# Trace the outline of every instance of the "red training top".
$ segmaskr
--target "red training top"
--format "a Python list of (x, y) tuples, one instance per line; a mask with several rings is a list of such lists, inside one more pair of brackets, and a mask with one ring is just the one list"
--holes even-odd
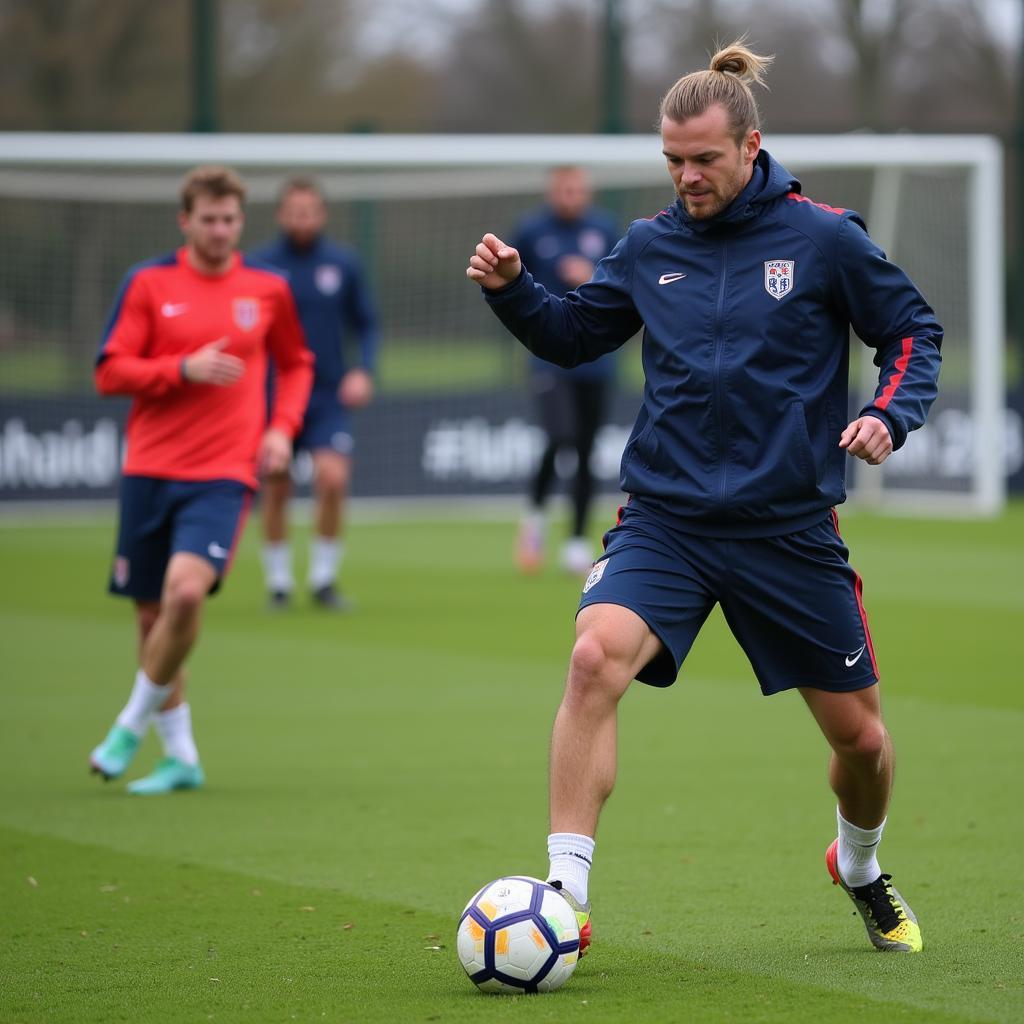
[[(127, 275), (114, 305), (97, 359), (95, 378), (98, 391), (105, 395), (128, 394), (134, 398), (128, 420), (125, 474), (184, 480), (234, 479), (256, 488), (256, 455), (267, 423), (265, 386), (268, 352), (276, 366), (275, 398), (269, 425), (294, 438), (302, 422), (312, 382), (312, 355), (306, 346), (290, 288), (284, 278), (266, 266), (250, 264), (236, 252), (228, 272), (208, 276), (191, 267), (184, 246), (175, 253), (135, 267)], [(184, 357), (225, 336), (231, 340), (221, 351), (245, 360), (245, 372), (235, 384), (226, 387), (184, 381), (181, 370)]]

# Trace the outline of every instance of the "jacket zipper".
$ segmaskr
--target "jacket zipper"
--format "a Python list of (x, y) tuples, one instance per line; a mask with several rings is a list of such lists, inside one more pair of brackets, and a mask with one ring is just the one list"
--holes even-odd
[(721, 269), (715, 319), (713, 373), (712, 382), (717, 416), (719, 460), (719, 493), (718, 498), (721, 511), (725, 511), (727, 503), (728, 469), (728, 454), (725, 423), (724, 401), (721, 377), (724, 352), (724, 340), (722, 332), (724, 301), (726, 286), (728, 247), (727, 243), (723, 241), (721, 253)]

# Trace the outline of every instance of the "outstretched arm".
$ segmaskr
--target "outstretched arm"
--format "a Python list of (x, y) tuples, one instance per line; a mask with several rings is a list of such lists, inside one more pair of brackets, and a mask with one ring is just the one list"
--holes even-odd
[(632, 273), (628, 236), (619, 242), (612, 253), (598, 264), (593, 278), (562, 298), (555, 297), (534, 280), (523, 264), (518, 251), (489, 232), (475, 248), (466, 271), (467, 277), (483, 286), (486, 300), (507, 329), (528, 349), (541, 358), (564, 367), (572, 367), (593, 360), (620, 347), (642, 327), (642, 321), (633, 303), (630, 284)]

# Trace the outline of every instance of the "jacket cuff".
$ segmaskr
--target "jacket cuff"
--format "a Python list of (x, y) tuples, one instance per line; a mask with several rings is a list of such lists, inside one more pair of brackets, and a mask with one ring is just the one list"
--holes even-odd
[(898, 422), (887, 412), (880, 409), (873, 405), (868, 405), (861, 410), (860, 417), (871, 416), (880, 420), (886, 425), (893, 443), (893, 451), (897, 450), (902, 447), (906, 440), (907, 435)]
[(286, 419), (279, 417), (274, 417), (267, 425), (267, 430), (275, 430), (283, 434), (293, 441), (298, 432), (298, 426)]
[(514, 297), (519, 291), (524, 290), (527, 281), (532, 282), (532, 278), (523, 266), (518, 277), (513, 281), (498, 289), (488, 289), (480, 286), (486, 300), (491, 303), (501, 302), (507, 298)]

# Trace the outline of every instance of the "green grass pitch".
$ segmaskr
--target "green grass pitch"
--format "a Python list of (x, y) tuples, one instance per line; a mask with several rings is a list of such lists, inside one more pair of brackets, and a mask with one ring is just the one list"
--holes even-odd
[[(795, 694), (764, 700), (719, 615), (708, 622), (677, 686), (664, 693), (635, 685), (621, 706), (620, 780), (603, 818), (594, 870), (595, 946), (563, 991), (539, 998), (478, 995), (456, 962), (453, 933), (460, 908), (480, 884), (503, 874), (545, 872), (547, 740), (564, 675), (579, 584), (553, 570), (525, 579), (512, 570), (512, 524), (457, 517), (384, 522), (360, 516), (351, 529), (345, 579), (359, 610), (343, 618), (302, 607), (275, 618), (264, 611), (252, 526), (224, 594), (212, 601), (191, 667), (191, 698), (209, 786), (202, 792), (146, 801), (87, 775), (85, 760), (127, 695), (135, 664), (130, 607), (103, 594), (114, 529), (111, 520), (0, 527), (3, 707), (0, 716), (0, 1020), (5, 1022), (404, 1021), (996, 1022), (1024, 1020), (1022, 751), (1024, 747), (1024, 505), (993, 522), (933, 522), (844, 515), (843, 528), (863, 577), (898, 759), (896, 793), (881, 859), (922, 919), (926, 951), (915, 957), (875, 954), (845, 897), (828, 882), (822, 854), (834, 831), (834, 803), (825, 781), (826, 747)], [(150, 736), (132, 777), (148, 769), (159, 753)]]

